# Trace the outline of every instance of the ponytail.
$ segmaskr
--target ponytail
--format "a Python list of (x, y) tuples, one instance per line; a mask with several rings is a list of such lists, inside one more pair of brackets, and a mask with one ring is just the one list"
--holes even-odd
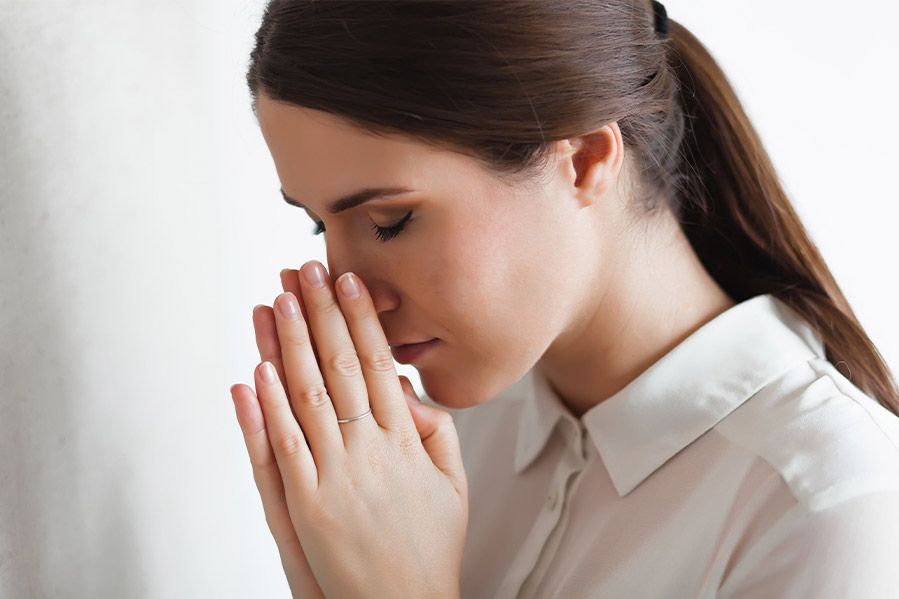
[(678, 81), (686, 126), (682, 147), (682, 190), (678, 195), (678, 218), (692, 245), (708, 272), (737, 303), (756, 295), (770, 293), (794, 309), (812, 325), (823, 338), (827, 357), (854, 385), (899, 416), (899, 390), (879, 351), (868, 337), (785, 194), (770, 159), (727, 78), (702, 43), (684, 27), (669, 18), (670, 63)]

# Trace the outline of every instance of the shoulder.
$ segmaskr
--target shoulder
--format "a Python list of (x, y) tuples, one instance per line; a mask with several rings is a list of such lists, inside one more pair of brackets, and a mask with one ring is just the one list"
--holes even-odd
[(714, 428), (716, 432), (768, 464), (780, 481), (772, 490), (758, 490), (755, 525), (747, 527), (730, 561), (716, 596), (727, 599), (752, 596), (855, 597), (887, 597), (896, 591), (892, 564), (899, 549), (899, 418), (850, 382), (828, 361), (817, 358), (792, 369), (758, 391)]
[(857, 496), (888, 491), (899, 492), (899, 418), (850, 382), (827, 360), (817, 358), (793, 368), (768, 384), (716, 425), (717, 432), (767, 462), (781, 477), (798, 503), (809, 511), (823, 510)]
[(814, 597), (824, 599), (841, 599), (847, 597), (862, 599), (876, 599), (896, 596), (895, 559), (899, 546), (899, 491), (883, 490), (858, 495), (814, 512), (800, 502), (781, 516), (774, 525), (739, 551), (721, 580), (716, 596), (721, 599), (732, 599), (752, 597)]

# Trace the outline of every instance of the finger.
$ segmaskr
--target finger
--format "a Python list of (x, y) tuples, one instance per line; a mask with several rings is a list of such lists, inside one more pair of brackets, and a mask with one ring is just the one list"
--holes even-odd
[(308, 322), (308, 316), (305, 305), (302, 304), (301, 286), (298, 278), (299, 272), (297, 269), (284, 268), (279, 273), (283, 291), (291, 291), (300, 301), (300, 307), (303, 318)]
[[(370, 405), (366, 384), (358, 354), (349, 331), (346, 320), (332, 288), (332, 283), (324, 266), (315, 260), (303, 265), (300, 278), (304, 299), (309, 315), (309, 328), (318, 345), (322, 375), (333, 402), (336, 414), (342, 419), (351, 418), (368, 412)], [(378, 422), (372, 417), (343, 424), (341, 428), (345, 438), (352, 434), (357, 440), (361, 431), (373, 432)], [(318, 268), (322, 277), (320, 285), (313, 284), (311, 277)]]
[[(308, 323), (309, 321), (307, 310), (302, 298), (302, 292), (299, 280), (299, 270), (290, 268), (280, 270), (280, 276), (282, 287), (285, 292), (290, 291), (297, 297), (298, 301), (304, 321)], [(316, 343), (315, 338), (311, 336), (311, 341), (317, 362), (319, 359), (319, 355)]]
[(311, 350), (310, 335), (307, 325), (301, 318), (296, 297), (290, 292), (285, 292), (276, 297), (274, 313), (283, 363), (292, 406), (312, 449), (316, 463), (321, 466), (320, 457), (342, 455), (345, 446), (330, 392)]
[[(281, 354), (281, 350), (272, 308), (263, 304), (259, 304), (253, 308), (253, 322), (257, 347), (261, 361), (269, 361), (274, 365), (282, 382), (289, 395), (289, 388), (286, 383)], [(279, 274), (283, 290), (290, 291), (299, 297), (300, 288), (297, 269), (282, 269)], [(300, 301), (301, 312), (305, 321), (308, 322), (305, 305)], [(317, 363), (319, 359), (314, 338), (311, 341)]]
[[(263, 305), (257, 305), (253, 312), (253, 321), (256, 338), (256, 342), (260, 357), (260, 361), (268, 361), (272, 363), (276, 370), (290, 402), (291, 406), (293, 406), (288, 387), (281, 352), (281, 344), (278, 336), (274, 313), (271, 307)], [(295, 412), (295, 416), (299, 422), (299, 414)]]
[(286, 379), (284, 375), (280, 344), (278, 339), (273, 311), (271, 307), (261, 304), (254, 307), (252, 320), (254, 327), (256, 344), (261, 361), (271, 362), (275, 368), (283, 384)]
[[(253, 310), (253, 322), (257, 347), (261, 361), (269, 361), (274, 365), (285, 388), (289, 391), (284, 373), (280, 346), (272, 308), (260, 303)], [(293, 292), (299, 299), (300, 295), (300, 286), (298, 278), (298, 269), (282, 269), (279, 274), (283, 290)], [(301, 312), (304, 320), (308, 322), (305, 305), (300, 301)], [(313, 350), (318, 361), (318, 356), (314, 339), (312, 339)]]
[[(299, 543), (287, 503), (280, 471), (265, 429), (265, 420), (257, 399), (251, 388), (245, 385), (233, 385), (231, 390), (239, 425), (241, 429), (251, 464), (254, 480), (261, 498), (266, 521), (276, 543), (281, 551), (292, 551), (292, 547)], [(306, 466), (314, 469), (314, 464)]]
[[(336, 286), (340, 304), (354, 344), (360, 360), (372, 411), (379, 425), (385, 429), (399, 431), (410, 431), (416, 428), (405, 399), (403, 389), (395, 367), (392, 354), (367, 289), (360, 279), (352, 273), (344, 273), (338, 278)], [(354, 282), (356, 297), (351, 297), (347, 294), (352, 292)]]
[(256, 392), (263, 414), (266, 432), (282, 478), (286, 498), (289, 502), (291, 497), (310, 498), (317, 487), (319, 478), (318, 474), (322, 467), (333, 467), (336, 454), (332, 452), (319, 452), (314, 438), (309, 438), (307, 443), (306, 436), (292, 413), (287, 396), (272, 366), (266, 362), (261, 362), (254, 371)]

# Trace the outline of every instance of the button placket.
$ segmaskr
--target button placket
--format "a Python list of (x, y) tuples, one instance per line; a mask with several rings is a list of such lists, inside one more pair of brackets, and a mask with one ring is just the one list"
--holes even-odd
[(584, 467), (586, 463), (586, 445), (587, 435), (586, 430), (581, 420), (573, 421), (572, 431), (573, 441), (570, 446), (571, 451), (576, 455), (577, 461), (577, 465), (575, 469), (577, 471)]
[(559, 496), (558, 490), (554, 488), (548, 496), (547, 501), (546, 507), (551, 510), (555, 509), (558, 501), (558, 494)]
[(572, 434), (576, 434), (570, 426), (563, 433), (565, 444), (547, 489), (541, 510), (520, 551), (511, 565), (493, 599), (516, 599), (527, 595), (528, 589), (539, 582), (546, 564), (553, 559), (557, 542), (557, 537), (564, 532), (559, 525), (565, 513), (565, 498), (572, 476), (583, 470), (584, 462), (578, 454), (577, 444), (572, 442)]
[[(568, 441), (563, 459), (546, 500), (545, 509), (552, 511), (558, 507), (565, 493), (570, 476), (577, 473), (583, 468), (586, 461), (583, 454), (583, 442), (584, 436), (581, 432), (579, 423), (572, 421), (568, 421), (570, 426), (566, 427), (566, 436)], [(573, 453), (574, 459), (569, 458)]]
[[(584, 471), (585, 462), (578, 453), (577, 443), (571, 443), (567, 448), (557, 469), (551, 488), (544, 505), (545, 518), (552, 520), (552, 525), (547, 535), (531, 570), (522, 582), (515, 599), (533, 599), (533, 592), (539, 585), (558, 549), (561, 537), (567, 528), (568, 517), (566, 504), (569, 493), (573, 490)], [(577, 436), (576, 441), (581, 437)]]

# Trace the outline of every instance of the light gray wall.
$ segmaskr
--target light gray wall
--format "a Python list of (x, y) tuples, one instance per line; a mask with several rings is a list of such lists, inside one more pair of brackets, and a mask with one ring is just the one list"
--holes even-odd
[[(253, 369), (249, 350), (233, 356), (228, 338), (247, 340), (251, 300), (270, 300), (263, 281), (247, 280), (238, 316), (225, 299), (251, 267), (275, 276), (286, 255), (251, 227), (276, 220), (261, 213), (238, 241), (233, 206), (253, 201), (234, 181), (271, 191), (269, 169), (237, 80), (259, 3), (110, 1), (0, 2), (0, 377), (0, 597), (124, 598), (129, 597), (289, 597), (273, 541), (265, 526), (228, 388)], [(251, 152), (258, 156), (244, 173), (234, 161)], [(237, 271), (228, 261), (240, 250), (251, 256)], [(228, 137), (238, 127), (250, 143)]]

